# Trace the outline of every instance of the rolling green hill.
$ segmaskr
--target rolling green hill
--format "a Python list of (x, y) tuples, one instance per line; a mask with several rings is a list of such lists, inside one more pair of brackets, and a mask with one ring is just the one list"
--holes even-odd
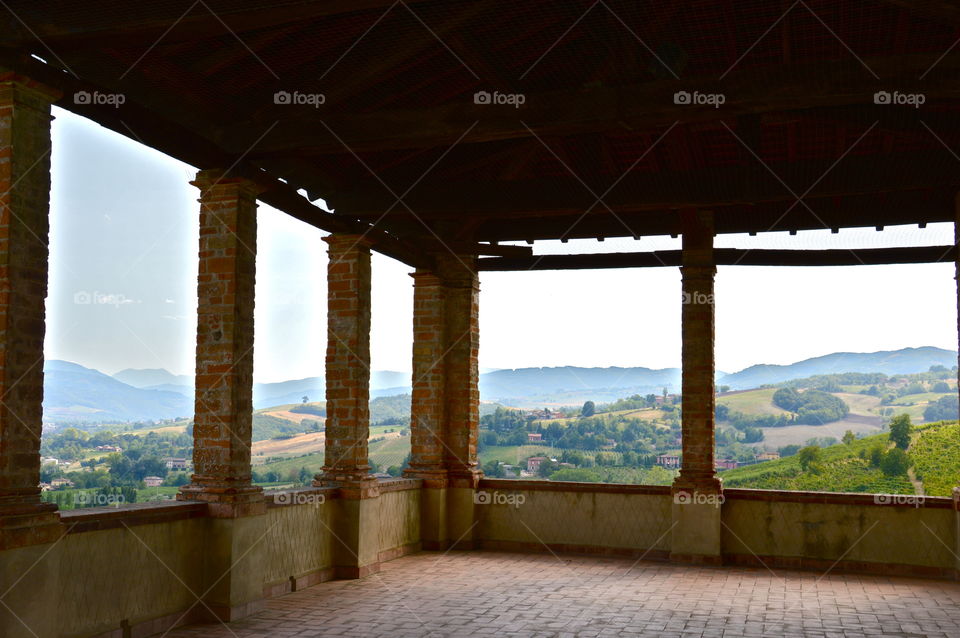
[[(886, 449), (892, 446), (886, 433), (863, 438), (848, 444), (840, 444), (821, 449), (821, 458), (814, 468), (803, 471), (798, 455), (725, 471), (721, 474), (725, 487), (788, 490), (914, 494), (915, 489), (906, 473), (892, 476), (887, 475), (870, 461), (870, 451), (879, 446)], [(960, 477), (960, 426), (955, 422), (939, 422), (918, 427), (908, 451), (918, 479), (922, 480), (924, 490), (928, 495), (947, 496)]]
[(909, 448), (915, 464), (914, 468), (918, 479), (922, 480), (926, 494), (934, 496), (950, 496), (952, 489), (960, 484), (960, 422), (945, 422), (924, 427), (916, 434)]

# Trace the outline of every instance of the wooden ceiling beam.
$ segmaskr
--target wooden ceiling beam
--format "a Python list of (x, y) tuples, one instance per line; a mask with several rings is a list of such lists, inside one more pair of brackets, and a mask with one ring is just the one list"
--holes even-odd
[[(873, 105), (877, 90), (924, 93), (928, 108), (934, 100), (960, 97), (960, 86), (952, 80), (960, 70), (960, 56), (948, 56), (939, 63), (935, 72), (921, 82), (917, 78), (931, 66), (929, 56), (898, 56), (866, 60), (868, 65), (884, 79), (877, 81), (856, 60), (835, 62), (825, 67), (821, 62), (734, 71), (722, 82), (714, 78), (670, 79), (623, 87), (604, 86), (526, 95), (526, 102), (519, 108), (507, 105), (474, 104), (472, 93), (456, 103), (421, 109), (392, 109), (360, 114), (340, 110), (332, 94), (322, 108), (292, 110), (283, 106), (264, 109), (257, 116), (222, 131), (220, 143), (226, 147), (246, 148), (258, 124), (280, 122), (257, 147), (257, 155), (267, 156), (293, 153), (299, 156), (343, 155), (345, 151), (337, 136), (356, 153), (450, 145), (468, 130), (460, 143), (479, 143), (510, 139), (603, 132), (627, 134), (669, 126), (678, 120), (687, 124), (722, 120), (733, 122), (738, 116), (806, 110), (825, 107)], [(724, 93), (726, 101), (721, 107), (674, 104), (674, 93), (695, 90), (704, 93)]]
[[(714, 263), (719, 266), (792, 266), (815, 267), (935, 263), (953, 263), (958, 255), (956, 246), (940, 246), (906, 247), (870, 249), (784, 250), (727, 248), (714, 250)], [(534, 255), (526, 257), (512, 257), (482, 258), (478, 260), (479, 271), (521, 271), (599, 269), (653, 267), (677, 267), (682, 265), (682, 253), (678, 250), (629, 253), (611, 253), (559, 255)]]
[[(871, 228), (918, 224), (922, 227), (927, 224), (954, 221), (954, 204), (957, 188), (944, 188), (927, 191), (908, 191), (841, 198), (827, 198), (810, 201), (812, 212), (801, 206), (790, 207), (784, 202), (762, 205), (737, 205), (729, 207), (713, 207), (717, 234), (799, 231), (854, 228)], [(614, 237), (673, 235), (680, 232), (676, 208), (640, 212), (618, 211), (615, 216), (605, 210), (592, 212), (584, 217), (582, 211), (561, 216), (488, 219), (477, 226), (471, 235), (475, 240), (499, 242)], [(404, 221), (396, 219), (398, 226)]]
[[(216, 15), (198, 3), (188, 15), (183, 14), (190, 4), (145, 4), (137, 8), (137, 18), (124, 22), (115, 9), (115, 3), (103, 2), (85, 2), (90, 12), (96, 12), (97, 8), (90, 5), (103, 4), (102, 11), (117, 17), (109, 27), (81, 30), (60, 25), (51, 15), (55, 15), (55, 9), (48, 3), (39, 4), (31, 0), (9, 0), (10, 7), (32, 28), (34, 34), (12, 18), (0, 42), (5, 46), (24, 47), (41, 46), (37, 41), (37, 36), (57, 54), (84, 49), (127, 48), (143, 49), (158, 41), (169, 44), (229, 36), (231, 31), (237, 34), (347, 13), (366, 11), (383, 11), (395, 3), (391, 0), (324, 0), (281, 3), (272, 7), (259, 6), (240, 10), (217, 11)], [(405, 0), (407, 4), (418, 4), (426, 0)], [(35, 13), (39, 13), (43, 18), (33, 19)]]
[[(936, 147), (928, 150), (878, 156), (847, 155), (833, 167), (836, 157), (817, 161), (769, 162), (765, 165), (748, 155), (742, 165), (709, 167), (696, 171), (627, 174), (598, 204), (593, 194), (572, 176), (507, 182), (470, 180), (454, 181), (440, 177), (426, 179), (404, 198), (404, 203), (420, 217), (426, 219), (455, 219), (468, 215), (478, 215), (488, 219), (509, 219), (584, 214), (604, 214), (609, 208), (619, 212), (659, 211), (687, 207), (716, 207), (784, 202), (793, 204), (796, 194), (806, 193), (805, 200), (940, 188), (960, 189), (960, 161), (931, 138)], [(359, 218), (377, 218), (393, 204), (393, 196), (371, 188), (358, 188), (329, 197), (328, 203), (338, 211)], [(605, 184), (594, 184), (595, 192), (604, 193)], [(396, 211), (395, 217), (404, 217), (405, 211)], [(781, 178), (787, 186), (779, 182), (771, 171)], [(798, 203), (794, 208), (804, 209), (804, 204)]]

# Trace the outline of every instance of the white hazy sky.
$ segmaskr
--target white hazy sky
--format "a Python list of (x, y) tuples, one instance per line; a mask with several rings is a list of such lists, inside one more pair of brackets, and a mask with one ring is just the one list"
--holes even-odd
[[(51, 238), (51, 268), (46, 357), (71, 361), (109, 373), (125, 368), (164, 368), (179, 374), (192, 374), (196, 323), (197, 190), (188, 184), (194, 169), (63, 110), (55, 109)], [(836, 351), (861, 352), (928, 345), (957, 349), (956, 288), (951, 264), (831, 268), (722, 267), (717, 276), (717, 366), (728, 373), (756, 363), (787, 363)], [(481, 273), (481, 366), (502, 368), (569, 365), (671, 367), (680, 363), (680, 275), (676, 267), (616, 270), (507, 273)], [(326, 247), (322, 232), (261, 204), (259, 208), (255, 357), (255, 377), (266, 382), (322, 375), (325, 344)], [(409, 266), (375, 254), (373, 287), (372, 368), (410, 370), (412, 283)], [(717, 247), (823, 248), (952, 244), (952, 224), (937, 224), (926, 228), (892, 227), (883, 232), (848, 229), (835, 236), (826, 231), (718, 237)], [(679, 248), (679, 240), (664, 238), (536, 243), (536, 253), (611, 252)]]

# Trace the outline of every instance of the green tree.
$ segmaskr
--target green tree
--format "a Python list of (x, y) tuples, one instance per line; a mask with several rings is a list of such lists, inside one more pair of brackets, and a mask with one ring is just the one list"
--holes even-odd
[(941, 393), (945, 393), (950, 392), (950, 386), (944, 381), (940, 381), (935, 383), (932, 388), (932, 392)]
[(856, 440), (856, 436), (851, 430), (847, 430), (844, 434), (842, 438), (843, 443), (847, 445), (851, 444)]
[(312, 482), (313, 477), (313, 473), (310, 472), (307, 467), (303, 466), (299, 469), (298, 478), (299, 483), (306, 485)]
[(879, 467), (883, 459), (884, 455), (884, 451), (883, 446), (878, 444), (872, 447), (869, 452), (869, 456), (870, 464), (874, 467)]
[(815, 446), (808, 446), (801, 449), (798, 453), (798, 458), (801, 466), (804, 471), (808, 470), (812, 464), (821, 462), (821, 451), (819, 447)]
[(912, 430), (912, 425), (908, 414), (902, 414), (895, 417), (891, 420), (889, 438), (902, 450), (906, 450), (910, 443), (910, 437)]
[(884, 455), (879, 467), (886, 476), (896, 476), (905, 474), (912, 463), (907, 453), (898, 447), (892, 449)]
[(581, 416), (586, 417), (592, 417), (596, 412), (596, 407), (594, 401), (586, 401), (583, 405), (581, 412)]
[(485, 476), (489, 478), (503, 478), (505, 473), (501, 463), (499, 460), (492, 460), (482, 466), (483, 471)]

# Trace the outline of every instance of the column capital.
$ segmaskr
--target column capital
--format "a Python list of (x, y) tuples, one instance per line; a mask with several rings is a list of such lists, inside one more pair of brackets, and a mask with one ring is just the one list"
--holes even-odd
[(339, 251), (345, 251), (353, 249), (360, 250), (369, 251), (375, 243), (364, 234), (346, 233), (333, 233), (322, 238), (322, 240), (328, 244), (330, 252)]
[(59, 90), (37, 81), (29, 77), (11, 70), (0, 68), (0, 104), (16, 99), (29, 105), (34, 103), (41, 108), (45, 103), (47, 107), (62, 97), (63, 93)]
[(254, 198), (266, 190), (264, 187), (245, 177), (232, 175), (226, 170), (219, 168), (199, 169), (194, 180), (190, 184), (200, 189), (202, 194), (218, 187), (223, 189), (232, 188), (237, 189), (239, 194)]
[(717, 268), (712, 259), (712, 250), (708, 261), (701, 261), (698, 263), (690, 263), (682, 265), (680, 268), (681, 275), (683, 279), (712, 279), (716, 276)]
[(414, 286), (419, 287), (439, 287), (443, 285), (443, 280), (433, 271), (421, 269), (416, 270), (408, 275), (414, 280)]

